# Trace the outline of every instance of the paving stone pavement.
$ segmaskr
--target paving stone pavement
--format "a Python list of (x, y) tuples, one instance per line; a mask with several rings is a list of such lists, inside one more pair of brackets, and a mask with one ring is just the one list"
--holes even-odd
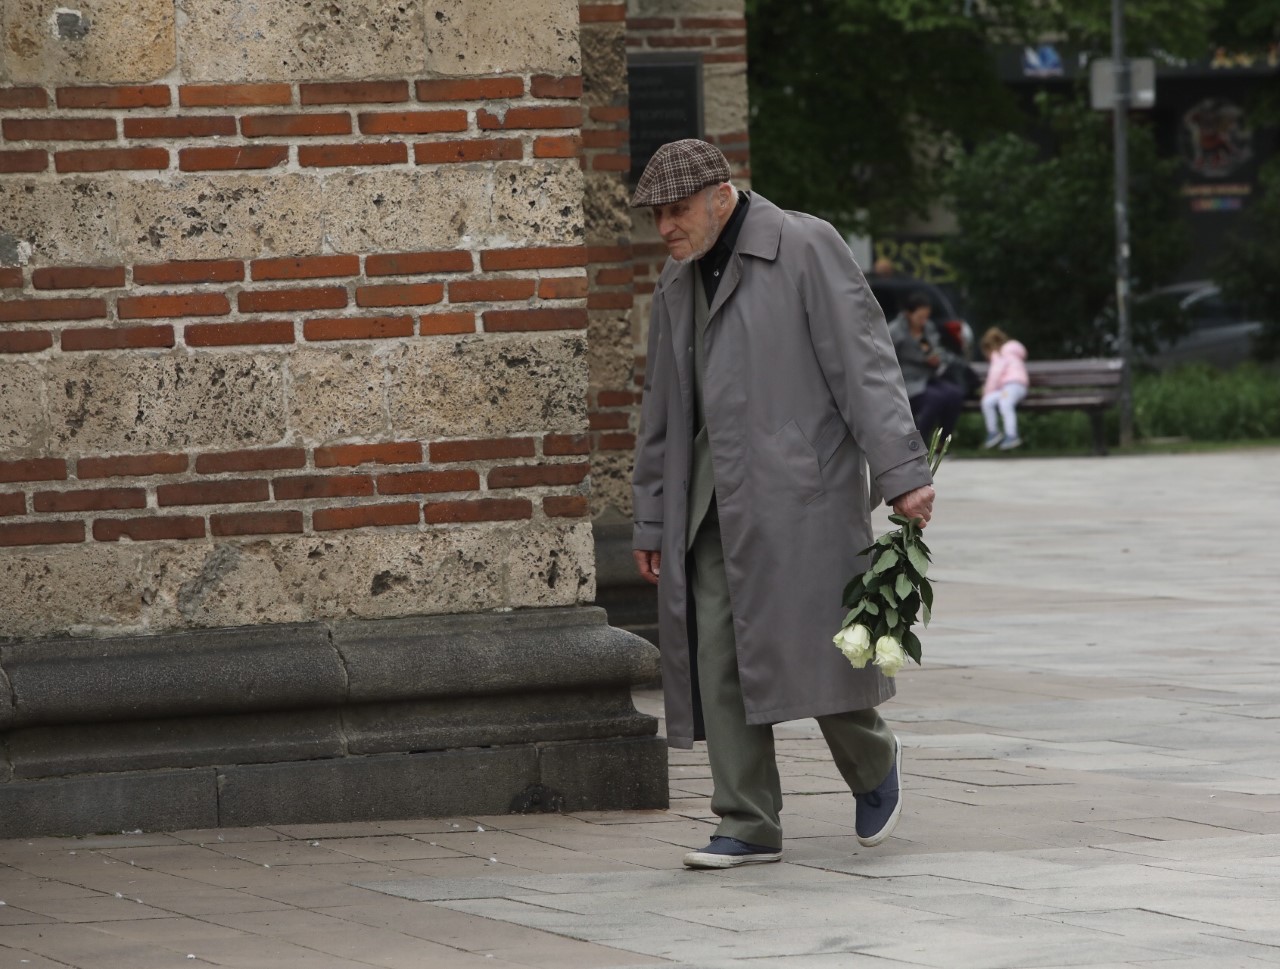
[[(1229, 969), (1280, 965), (1280, 661), (1275, 632), (1280, 626), (1280, 450), (1185, 456), (953, 461), (940, 474), (938, 516), (928, 532), (936, 560), (937, 618), (925, 636), (926, 666), (901, 673), (900, 696), (883, 709), (905, 744), (906, 811), (895, 837), (875, 850), (857, 846), (852, 808), (813, 722), (786, 724), (776, 731), (786, 794), (784, 863), (714, 873), (682, 871), (678, 858), (710, 834), (709, 776), (703, 751), (671, 752), (672, 808), (666, 812), (489, 817), (0, 841), (0, 969), (157, 969), (184, 966), (428, 969), (635, 969), (647, 965), (679, 969), (846, 969), (852, 967)], [(660, 696), (642, 692), (639, 705), (660, 713)]]

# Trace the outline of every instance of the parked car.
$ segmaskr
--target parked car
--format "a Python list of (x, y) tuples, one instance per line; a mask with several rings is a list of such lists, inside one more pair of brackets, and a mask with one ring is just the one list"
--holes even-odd
[(1135, 310), (1155, 321), (1170, 325), (1175, 332), (1181, 329), (1181, 335), (1159, 340), (1155, 351), (1141, 358), (1142, 362), (1161, 370), (1188, 363), (1203, 363), (1226, 369), (1250, 359), (1253, 355), (1254, 343), (1264, 327), (1260, 321), (1250, 319), (1240, 308), (1225, 298), (1218, 285), (1202, 280), (1171, 285), (1135, 299)]
[(942, 286), (905, 275), (895, 274), (891, 275), (869, 274), (866, 279), (887, 320), (891, 321), (899, 313), (901, 300), (912, 292), (921, 292), (929, 299), (932, 307), (931, 319), (939, 328), (944, 340), (949, 336), (955, 341), (952, 349), (960, 353), (967, 359), (975, 359), (978, 352), (972, 328), (958, 310), (954, 295), (949, 293)]

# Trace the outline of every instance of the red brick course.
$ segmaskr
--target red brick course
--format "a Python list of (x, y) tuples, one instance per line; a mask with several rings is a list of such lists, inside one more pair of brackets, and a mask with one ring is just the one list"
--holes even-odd
[(37, 289), (76, 289), (121, 287), (125, 285), (126, 272), (123, 266), (113, 267), (43, 267), (32, 270), (32, 286)]
[(292, 87), (287, 84), (230, 84), (226, 85), (184, 85), (179, 90), (180, 105), (189, 107), (279, 105), (287, 105), (293, 101)]
[(382, 316), (380, 317), (329, 318), (310, 319), (304, 322), (304, 338), (309, 341), (326, 341), (406, 337), (414, 335), (414, 321), (412, 316)]
[(53, 336), (49, 331), (35, 330), (15, 331), (0, 332), (0, 353), (14, 354), (39, 352), (52, 347), (53, 341)]
[(349, 467), (370, 463), (377, 464), (391, 464), (420, 463), (423, 459), (423, 452), (421, 444), (417, 442), (394, 442), (377, 444), (338, 445), (316, 448), (314, 456), (315, 466), (319, 468), (340, 466)]
[(348, 145), (301, 146), (298, 150), (298, 163), (305, 167), (326, 167), (380, 165), (404, 163), (408, 161), (408, 146), (403, 143), (376, 143)]
[(146, 491), (140, 488), (103, 488), (62, 491), (36, 492), (33, 497), (33, 506), (36, 512), (68, 512), (116, 509), (137, 509), (146, 507)]
[(274, 479), (272, 483), (273, 494), (277, 500), (291, 500), (362, 496), (370, 496), (375, 493), (374, 480), (370, 475), (306, 475)]
[(480, 482), (478, 472), (471, 470), (451, 470), (447, 471), (427, 471), (380, 474), (377, 479), (378, 493), (384, 495), (392, 495), (471, 491), (478, 490)]
[(294, 342), (294, 325), (288, 319), (250, 323), (190, 324), (184, 328), (183, 337), (188, 346), (197, 347), (288, 344)]
[(188, 469), (189, 459), (185, 454), (154, 454), (111, 457), (82, 458), (77, 462), (76, 476), (81, 479), (89, 479), (109, 477), (133, 477), (182, 473)]
[(0, 109), (43, 108), (47, 107), (48, 101), (47, 95), (44, 89), (36, 87), (15, 87), (13, 88), (0, 88)]
[(174, 328), (169, 325), (149, 326), (74, 328), (63, 330), (61, 334), (61, 348), (67, 352), (118, 349), (167, 348), (175, 346)]
[(283, 164), (288, 160), (289, 150), (285, 145), (251, 145), (246, 146), (182, 148), (179, 152), (179, 168), (185, 171), (231, 170), (257, 170), (273, 168)]
[(352, 130), (351, 115), (344, 113), (328, 114), (304, 114), (248, 115), (240, 119), (240, 130), (245, 137), (300, 137), (350, 134)]
[(25, 299), (0, 302), (0, 322), (33, 322), (101, 318), (106, 316), (106, 304), (104, 300), (96, 298), (80, 298), (54, 299)]
[(532, 517), (532, 502), (528, 499), (481, 499), (426, 503), (423, 509), (425, 522), (429, 524), (446, 524), (491, 521), (524, 520)]
[(304, 105), (351, 103), (389, 103), (409, 100), (409, 86), (407, 81), (368, 81), (360, 82), (305, 83), (300, 85), (300, 103)]
[(446, 132), (462, 132), (468, 130), (468, 114), (465, 110), (450, 111), (420, 111), (373, 113), (362, 113), (358, 116), (361, 133), (369, 134), (407, 133), (420, 134)]
[(527, 310), (491, 310), (483, 313), (484, 328), (488, 332), (509, 332), (586, 329), (588, 320), (586, 309), (529, 309)]
[(56, 102), (59, 107), (72, 109), (107, 108), (163, 107), (171, 105), (171, 92), (167, 86), (124, 86), (120, 87), (63, 87), (56, 90)]
[(415, 162), (419, 164), (437, 164), (508, 160), (520, 160), (523, 156), (523, 144), (517, 139), (473, 139), (457, 141), (445, 141), (415, 144), (414, 149)]
[(445, 288), (442, 283), (422, 283), (420, 284), (394, 284), (359, 286), (356, 291), (356, 304), (361, 307), (380, 307), (436, 304), (443, 299)]
[(125, 538), (136, 541), (183, 540), (203, 538), (205, 534), (205, 523), (201, 517), (189, 516), (149, 516), (124, 519), (99, 519), (93, 522), (93, 536), (97, 541), (112, 542)]
[(128, 149), (104, 149), (59, 151), (54, 153), (55, 170), (65, 173), (80, 173), (122, 170), (164, 170), (169, 167), (170, 155), (165, 148), (132, 148)]
[(445, 463), (483, 460), (504, 459), (535, 456), (535, 441), (531, 438), (509, 438), (503, 439), (448, 441), (433, 442), (429, 446), (430, 459), (434, 463)]
[(419, 524), (420, 510), (417, 502), (399, 502), (397, 503), (318, 509), (313, 514), (313, 528), (318, 531)]
[(536, 248), (487, 250), (481, 253), (481, 268), (486, 271), (549, 268), (561, 268), (587, 265), (588, 251), (586, 247), (545, 247)]
[(233, 480), (180, 483), (157, 486), (156, 492), (157, 500), (160, 506), (187, 505), (215, 505), (266, 501), (270, 499), (269, 483), (262, 479)]
[(251, 276), (254, 281), (265, 280), (326, 278), (358, 275), (360, 268), (360, 256), (353, 254), (286, 258), (255, 259), (251, 264)]
[(7, 141), (35, 140), (40, 141), (92, 141), (111, 140), (116, 137), (117, 129), (115, 120), (108, 118), (86, 118), (82, 119), (5, 119), (0, 127)]
[(365, 261), (365, 273), (369, 276), (394, 275), (407, 275), (450, 272), (470, 272), (473, 268), (473, 259), (471, 253), (466, 251), (440, 251), (436, 252), (426, 252), (368, 255)]
[(124, 118), (123, 127), (125, 138), (178, 139), (221, 136), (234, 136), (236, 132), (236, 123), (233, 116), (203, 116), (132, 118)]
[(67, 462), (60, 458), (35, 458), (9, 461), (0, 461), (0, 482), (16, 482), (62, 480), (67, 479)]
[(465, 80), (421, 80), (416, 83), (416, 93), (419, 101), (428, 102), (436, 101), (477, 100), (516, 98), (524, 93), (523, 79), (516, 77)]
[(134, 283), (140, 285), (160, 285), (184, 283), (225, 282), (240, 281), (244, 279), (244, 266), (241, 262), (226, 261), (194, 260), (135, 266), (133, 272)]
[(248, 535), (287, 534), (300, 534), (303, 530), (303, 517), (301, 511), (273, 511), (269, 512), (227, 513), (210, 515), (210, 531), (214, 537), (230, 537)]
[(0, 151), (0, 173), (30, 173), (47, 171), (49, 158), (48, 152), (41, 150), (18, 150), (16, 151)]
[(51, 522), (0, 524), (0, 545), (5, 547), (31, 545), (70, 544), (83, 542), (85, 537), (85, 526), (83, 522), (75, 521)]
[(570, 464), (496, 467), (489, 472), (487, 481), (490, 488), (519, 488), (528, 487), (577, 485), (585, 480), (590, 471), (590, 464)]
[(120, 319), (135, 319), (227, 315), (230, 311), (230, 304), (226, 296), (220, 293), (194, 293), (190, 294), (168, 294), (131, 297), (121, 297), (117, 302), (117, 312)]
[(323, 288), (266, 290), (239, 293), (238, 306), (241, 312), (276, 312), (294, 310), (334, 309), (346, 307), (348, 302), (347, 289), (339, 287), (323, 287)]
[(209, 474), (235, 472), (302, 468), (306, 466), (306, 451), (301, 448), (268, 448), (204, 454), (197, 456), (195, 467), (196, 473)]

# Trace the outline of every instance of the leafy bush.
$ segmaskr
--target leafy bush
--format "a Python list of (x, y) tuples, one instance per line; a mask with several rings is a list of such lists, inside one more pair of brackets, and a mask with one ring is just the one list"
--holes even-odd
[[(1081, 101), (1069, 102), (1043, 95), (1037, 98), (1043, 135), (1053, 144), (1050, 152), (1027, 138), (1009, 133), (981, 145), (959, 160), (948, 183), (961, 233), (947, 240), (947, 253), (968, 292), (972, 317), (1015, 334), (1036, 357), (1053, 358), (1112, 354), (1115, 314), (1113, 160), (1109, 123), (1106, 114), (1089, 110)], [(1159, 159), (1154, 137), (1148, 127), (1135, 124), (1130, 133), (1132, 281), (1135, 291), (1153, 289), (1173, 278), (1185, 255), (1185, 229), (1178, 213), (1177, 161)], [(1134, 345), (1150, 349), (1157, 335), (1148, 319), (1135, 314)]]

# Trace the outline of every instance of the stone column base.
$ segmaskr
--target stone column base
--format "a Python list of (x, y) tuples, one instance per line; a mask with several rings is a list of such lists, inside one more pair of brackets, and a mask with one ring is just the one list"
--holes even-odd
[(524, 812), (661, 808), (667, 805), (666, 749), (654, 719), (635, 711), (629, 689), (656, 676), (657, 651), (642, 639), (609, 626), (601, 608), (569, 608), (493, 614), (214, 629), (102, 640), (51, 640), (0, 647), (0, 837)]

